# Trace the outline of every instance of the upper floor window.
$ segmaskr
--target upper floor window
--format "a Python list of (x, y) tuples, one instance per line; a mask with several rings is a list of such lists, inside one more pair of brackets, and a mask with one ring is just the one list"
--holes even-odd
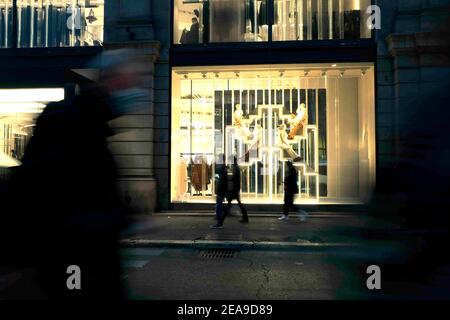
[(174, 44), (185, 44), (223, 42), (239, 42), (276, 41), (328, 40), (337, 39), (359, 39), (371, 37), (371, 30), (364, 24), (367, 20), (366, 8), (371, 4), (371, 0), (174, 0)]
[(0, 0), (0, 47), (6, 48), (13, 47), (23, 48), (44, 47), (65, 47), (88, 46), (101, 46), (103, 41), (104, 17), (104, 0)]

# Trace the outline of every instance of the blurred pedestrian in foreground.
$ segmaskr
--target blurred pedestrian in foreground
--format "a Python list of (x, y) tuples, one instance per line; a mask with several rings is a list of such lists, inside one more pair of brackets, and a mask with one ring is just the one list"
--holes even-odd
[(439, 276), (440, 268), (450, 268), (450, 256), (448, 248), (450, 241), (450, 216), (448, 212), (450, 205), (450, 111), (449, 107), (450, 97), (450, 81), (445, 78), (439, 82), (424, 88), (419, 97), (406, 106), (398, 127), (398, 155), (394, 166), (380, 174), (377, 183), (377, 188), (369, 207), (371, 215), (401, 224), (404, 228), (403, 234), (393, 234), (400, 239), (407, 234), (410, 240), (416, 240), (401, 255), (407, 257), (402, 263), (392, 262), (391, 270), (385, 266), (384, 277), (395, 281), (404, 280), (409, 282), (418, 281), (429, 286), (430, 290), (421, 298), (448, 298), (450, 293), (450, 287), (442, 284), (438, 286), (439, 281), (435, 277)]
[(249, 219), (248, 218), (247, 210), (241, 202), (240, 198), (241, 182), (241, 177), (240, 170), (239, 166), (237, 162), (237, 157), (234, 157), (233, 164), (230, 171), (229, 170), (227, 178), (228, 184), (228, 190), (226, 198), (228, 202), (224, 210), (224, 213), (220, 222), (220, 225), (223, 225), (224, 220), (229, 213), (232, 207), (232, 201), (237, 200), (239, 207), (241, 211), (242, 217), (239, 221), (242, 223), (248, 223)]
[(219, 156), (219, 161), (216, 162), (215, 186), (216, 200), (215, 210), (217, 223), (211, 226), (212, 229), (223, 229), (223, 218), (224, 214), (223, 203), (224, 200), (227, 195), (227, 172), (225, 160), (225, 156), (223, 154)]
[(287, 172), (284, 181), (284, 198), (283, 215), (277, 219), (283, 221), (288, 219), (290, 209), (294, 209), (294, 211), (299, 213), (299, 217), (302, 221), (306, 220), (308, 214), (302, 210), (298, 210), (294, 202), (295, 195), (299, 193), (298, 182), (298, 175), (297, 171), (290, 160), (287, 163)]
[[(140, 82), (139, 69), (139, 54), (128, 50), (118, 50), (104, 53), (98, 62), (100, 70), (100, 79), (96, 82), (80, 84), (78, 95), (64, 101), (49, 104), (37, 120), (35, 131), (22, 160), (23, 164), (13, 175), (12, 179), (14, 195), (21, 199), (21, 214), (27, 217), (26, 221), (34, 230), (36, 237), (32, 246), (36, 253), (34, 257), (37, 261), (38, 281), (42, 293), (48, 298), (67, 299), (119, 299), (123, 297), (120, 281), (120, 272), (117, 241), (121, 230), (128, 223), (116, 187), (117, 169), (107, 143), (107, 138), (115, 134), (107, 122), (131, 111), (138, 95)], [(69, 290), (66, 283), (69, 276), (66, 269), (73, 264), (81, 269), (81, 290)]]

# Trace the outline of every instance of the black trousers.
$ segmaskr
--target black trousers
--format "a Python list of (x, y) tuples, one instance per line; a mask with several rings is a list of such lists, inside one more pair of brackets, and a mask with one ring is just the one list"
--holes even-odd
[(242, 204), (240, 199), (240, 195), (238, 194), (237, 196), (231, 197), (226, 197), (227, 203), (223, 211), (223, 213), (219, 222), (219, 225), (222, 225), (226, 217), (229, 213), (233, 205), (232, 202), (233, 200), (237, 200), (239, 208), (240, 208), (242, 216), (244, 220), (248, 220), (248, 216), (247, 211), (243, 204)]
[(283, 213), (284, 215), (288, 216), (289, 214), (290, 209), (293, 209), (295, 211), (297, 211), (297, 207), (294, 203), (294, 200), (295, 194), (290, 192), (285, 192), (284, 196), (284, 200)]

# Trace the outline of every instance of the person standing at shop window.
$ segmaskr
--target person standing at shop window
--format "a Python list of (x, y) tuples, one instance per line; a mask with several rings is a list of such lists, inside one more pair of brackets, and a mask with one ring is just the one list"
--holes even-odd
[(224, 154), (220, 155), (216, 164), (215, 185), (216, 201), (215, 210), (217, 223), (211, 226), (212, 229), (223, 229), (223, 221), (224, 217), (223, 202), (227, 194), (227, 172)]
[(290, 209), (294, 209), (294, 211), (298, 212), (300, 220), (305, 221), (308, 213), (302, 210), (298, 210), (296, 205), (294, 203), (294, 199), (295, 195), (299, 193), (298, 180), (298, 173), (292, 162), (288, 160), (287, 165), (287, 172), (284, 181), (284, 198), (283, 215), (277, 219), (281, 221), (288, 220), (289, 214)]

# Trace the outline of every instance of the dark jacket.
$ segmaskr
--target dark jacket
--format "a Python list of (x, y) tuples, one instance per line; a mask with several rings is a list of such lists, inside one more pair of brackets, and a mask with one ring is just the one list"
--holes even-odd
[(297, 171), (294, 167), (290, 168), (288, 165), (288, 168), (287, 173), (284, 180), (284, 185), (285, 193), (293, 194), (297, 194), (299, 193), (298, 182), (298, 175)]
[(221, 197), (225, 197), (226, 196), (228, 192), (227, 177), (227, 171), (226, 166), (222, 164), (223, 165), (217, 165), (216, 168), (215, 190), (216, 195)]
[(226, 196), (232, 200), (238, 198), (241, 188), (241, 176), (240, 169), (238, 165), (232, 165), (232, 169), (231, 167), (232, 173), (231, 181), (231, 186), (229, 186), (228, 191), (228, 196)]

